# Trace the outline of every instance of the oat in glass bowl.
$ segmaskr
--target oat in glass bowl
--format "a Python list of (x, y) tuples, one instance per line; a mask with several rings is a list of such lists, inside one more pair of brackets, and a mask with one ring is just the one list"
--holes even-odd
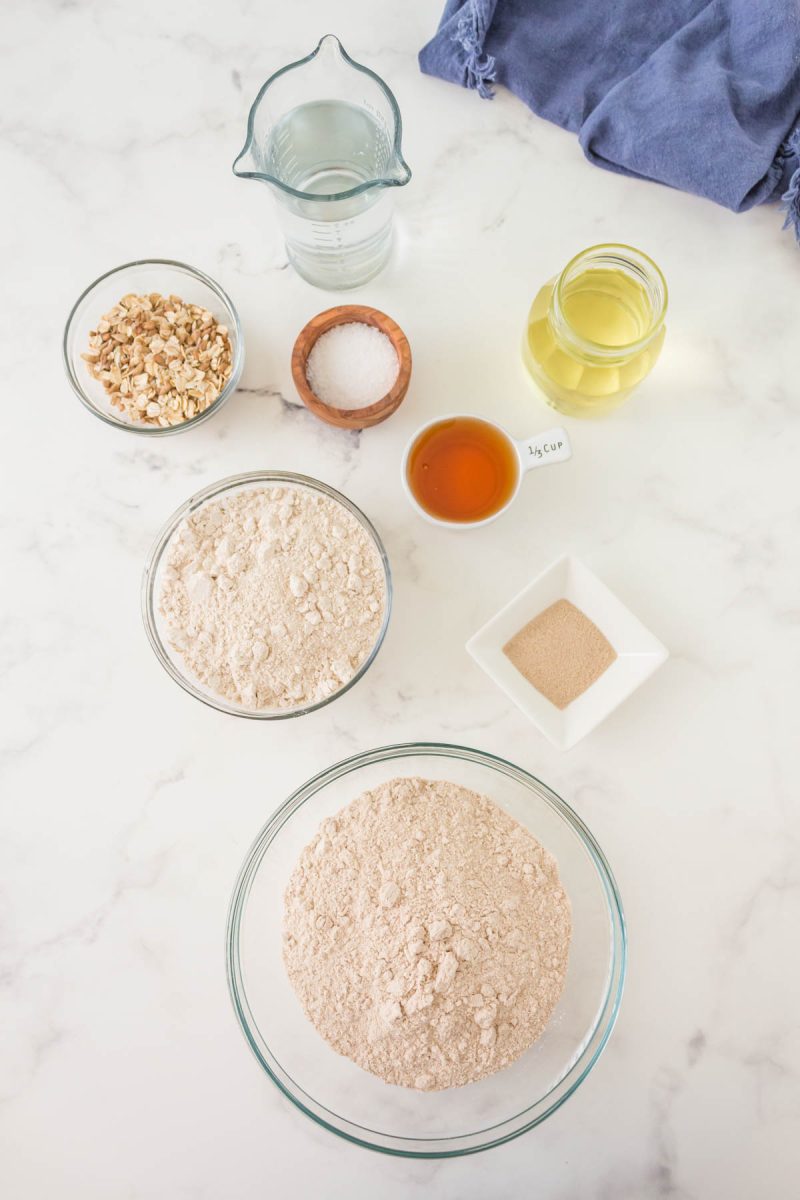
[(185, 264), (164, 259), (131, 262), (104, 274), (87, 288), (77, 300), (67, 320), (63, 342), (63, 359), (70, 384), (85, 407), (108, 425), (137, 433), (158, 436), (178, 432), (199, 424), (218, 411), (238, 385), (244, 363), (244, 344), (238, 315), (230, 298), (212, 278)]

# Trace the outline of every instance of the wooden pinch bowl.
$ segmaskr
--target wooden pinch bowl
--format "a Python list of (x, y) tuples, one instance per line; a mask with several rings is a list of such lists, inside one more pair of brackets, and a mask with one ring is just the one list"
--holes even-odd
[[(404, 333), (394, 320), (381, 311), (368, 306), (356, 305), (341, 305), (323, 311), (310, 320), (299, 333), (292, 352), (292, 374), (297, 391), (306, 407), (320, 419), (338, 428), (360, 429), (377, 425), (394, 413), (404, 399), (409, 385), (412, 363), (410, 345)], [(364, 323), (375, 327), (389, 338), (398, 356), (399, 370), (395, 383), (388, 393), (372, 405), (351, 409), (336, 408), (325, 403), (317, 397), (308, 384), (306, 373), (307, 359), (318, 338), (335, 326), (349, 323)]]

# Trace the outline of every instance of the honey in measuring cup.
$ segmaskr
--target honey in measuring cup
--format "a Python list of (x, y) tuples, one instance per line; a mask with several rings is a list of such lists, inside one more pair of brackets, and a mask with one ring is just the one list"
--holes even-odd
[(442, 419), (423, 430), (412, 446), (407, 465), (408, 486), (420, 506), (431, 516), (441, 521), (460, 523), (473, 523), (488, 519), (501, 511), (513, 496), (519, 479), (519, 461), (513, 443), (499, 428), (484, 420), (466, 416), (455, 416)]
[(533, 301), (523, 342), (523, 359), (528, 370), (552, 407), (566, 414), (576, 416), (601, 415), (619, 406), (648, 374), (658, 358), (664, 340), (667, 288), (663, 275), (654, 262), (638, 250), (624, 245), (599, 245), (577, 254), (559, 275), (544, 285)]

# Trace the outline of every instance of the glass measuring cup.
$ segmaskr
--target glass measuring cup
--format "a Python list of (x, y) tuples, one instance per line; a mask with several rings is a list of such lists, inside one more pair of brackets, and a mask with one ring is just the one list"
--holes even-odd
[(405, 185), (412, 175), (401, 153), (402, 119), (393, 93), (375, 73), (352, 60), (334, 35), (327, 34), (310, 55), (275, 72), (262, 87), (249, 112), (246, 141), (232, 168), (236, 176), (269, 184), (275, 196), (289, 260), (301, 276), (314, 285), (335, 290), (357, 287), (379, 273), (389, 257), (392, 235), (391, 188)]
[[(565, 429), (557, 427), (523, 439), (515, 439), (499, 424), (486, 418), (454, 413), (433, 419), (420, 426), (408, 442), (401, 464), (401, 477), (406, 496), (415, 510), (430, 523), (452, 529), (476, 528), (491, 523), (511, 506), (519, 494), (524, 476), (533, 469), (566, 461), (572, 456), (572, 448)], [(426, 476), (425, 484), (420, 488), (420, 479)]]

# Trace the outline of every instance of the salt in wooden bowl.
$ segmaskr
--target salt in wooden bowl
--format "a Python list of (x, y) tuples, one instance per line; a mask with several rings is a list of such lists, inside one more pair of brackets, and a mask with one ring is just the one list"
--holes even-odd
[[(295, 342), (292, 355), (292, 374), (297, 391), (306, 407), (320, 419), (338, 428), (360, 429), (377, 425), (395, 412), (405, 397), (409, 385), (412, 362), (409, 342), (402, 330), (394, 320), (381, 311), (368, 306), (356, 305), (340, 305), (321, 312), (306, 324), (300, 332)], [(389, 392), (373, 404), (351, 409), (338, 408), (323, 402), (312, 390), (307, 380), (306, 365), (310, 353), (319, 338), (335, 326), (350, 323), (361, 323), (373, 326), (389, 338), (398, 357), (399, 369), (396, 381)]]

